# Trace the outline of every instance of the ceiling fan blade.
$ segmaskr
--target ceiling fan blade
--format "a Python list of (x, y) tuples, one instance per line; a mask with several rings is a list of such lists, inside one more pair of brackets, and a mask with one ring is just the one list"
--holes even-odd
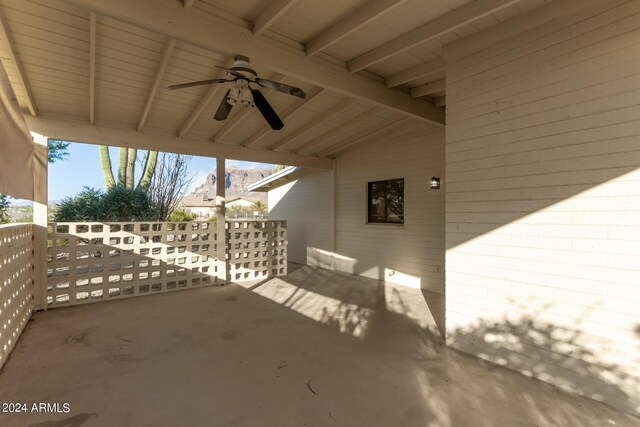
[(262, 86), (267, 88), (285, 93), (296, 97), (305, 98), (306, 96), (305, 92), (301, 89), (296, 87), (281, 83), (265, 79), (260, 78), (256, 78), (255, 82)]
[(230, 90), (228, 90), (224, 96), (214, 117), (214, 119), (218, 121), (222, 121), (226, 119), (228, 116), (232, 108), (232, 105), (228, 102), (227, 98), (230, 92)]
[(256, 106), (273, 130), (279, 130), (283, 128), (284, 124), (273, 109), (264, 96), (261, 92), (255, 89), (251, 89), (251, 94), (252, 92), (254, 102)]
[(196, 81), (187, 83), (172, 85), (167, 87), (167, 89), (173, 90), (178, 89), (189, 87), (209, 84), (220, 83), (231, 81), (232, 80), (222, 79), (208, 79), (210, 80)]
[(234, 76), (237, 77), (244, 79), (246, 79), (246, 77), (232, 69), (225, 67), (220, 66), (218, 65), (214, 65), (218, 68), (223, 69), (227, 71)]

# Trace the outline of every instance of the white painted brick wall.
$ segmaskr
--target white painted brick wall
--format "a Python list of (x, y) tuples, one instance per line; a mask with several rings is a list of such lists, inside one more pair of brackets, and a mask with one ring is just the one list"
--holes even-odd
[[(444, 293), (444, 189), (429, 191), (428, 186), (431, 176), (444, 176), (444, 128), (422, 127), (423, 132), (413, 129), (405, 131), (398, 138), (390, 137), (355, 148), (337, 158), (337, 182), (336, 251), (333, 247), (331, 227), (332, 172), (317, 172), (309, 174), (269, 192), (270, 217), (288, 220), (288, 257), (292, 261), (325, 267), (409, 286), (420, 287), (439, 293)], [(395, 178), (405, 178), (405, 225), (367, 224), (366, 182)]]
[[(547, 4), (547, 17), (560, 16), (552, 11), (574, 6), (575, 12), (543, 22), (544, 8), (497, 26), (472, 40), (458, 42), (447, 49), (446, 222), (446, 315), (448, 343), (467, 352), (633, 412), (640, 410), (640, 1), (590, 1), (597, 6), (580, 10), (578, 0)], [(527, 30), (518, 34), (512, 30), (520, 25)], [(481, 47), (479, 40), (493, 40)]]
[(297, 180), (286, 184), (268, 192), (269, 217), (275, 219), (286, 219), (288, 223), (288, 259), (297, 263), (330, 267), (330, 263), (321, 255), (332, 250), (331, 233), (331, 211), (332, 171), (318, 171), (301, 177)]
[[(424, 134), (387, 139), (378, 143), (364, 145), (337, 158), (337, 253), (341, 258), (336, 260), (336, 269), (365, 276), (411, 286), (420, 287), (439, 293), (444, 293), (444, 189), (429, 190), (429, 181), (432, 176), (444, 177), (444, 128), (429, 128)], [(405, 222), (402, 226), (386, 224), (367, 224), (367, 182), (404, 177), (405, 197)]]

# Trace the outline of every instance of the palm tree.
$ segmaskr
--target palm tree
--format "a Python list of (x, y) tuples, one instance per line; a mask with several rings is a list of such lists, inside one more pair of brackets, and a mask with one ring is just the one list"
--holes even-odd
[(254, 212), (259, 212), (261, 215), (267, 212), (267, 205), (260, 201), (257, 201), (252, 203), (251, 208)]

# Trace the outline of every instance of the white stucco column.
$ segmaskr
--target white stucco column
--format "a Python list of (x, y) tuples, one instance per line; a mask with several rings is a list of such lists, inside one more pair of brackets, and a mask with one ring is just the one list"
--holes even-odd
[(217, 236), (216, 242), (217, 246), (217, 268), (219, 280), (224, 282), (228, 281), (227, 268), (227, 251), (226, 224), (225, 189), (225, 158), (221, 157), (216, 157), (216, 208), (217, 228), (216, 232)]
[(34, 177), (33, 181), (34, 189), (33, 212), (33, 231), (34, 239), (33, 243), (34, 251), (34, 288), (35, 310), (46, 310), (47, 306), (46, 297), (47, 275), (47, 243), (48, 211), (48, 157), (47, 138), (43, 135), (32, 133), (34, 144), (33, 171)]

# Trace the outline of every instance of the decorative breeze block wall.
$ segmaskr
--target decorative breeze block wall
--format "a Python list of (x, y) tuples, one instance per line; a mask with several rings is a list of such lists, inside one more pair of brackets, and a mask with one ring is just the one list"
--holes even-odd
[(33, 253), (32, 224), (0, 225), (0, 368), (2, 367), (17, 341), (33, 311), (34, 303), (33, 264)]
[(50, 223), (49, 230), (47, 301), (48, 307), (64, 306), (144, 295), (217, 284), (219, 280), (216, 265), (216, 228), (214, 222), (150, 222), (88, 223)]
[(47, 303), (49, 308), (103, 301), (225, 283), (229, 280), (235, 281), (252, 280), (287, 274), (287, 260), (286, 221), (226, 221), (227, 259), (227, 277), (223, 277), (217, 259), (217, 235), (215, 222), (180, 222), (50, 223), (48, 236)]
[(240, 221), (228, 221), (227, 226), (227, 254), (228, 269), (230, 280), (235, 281), (252, 280), (287, 274), (287, 222), (282, 220)]

